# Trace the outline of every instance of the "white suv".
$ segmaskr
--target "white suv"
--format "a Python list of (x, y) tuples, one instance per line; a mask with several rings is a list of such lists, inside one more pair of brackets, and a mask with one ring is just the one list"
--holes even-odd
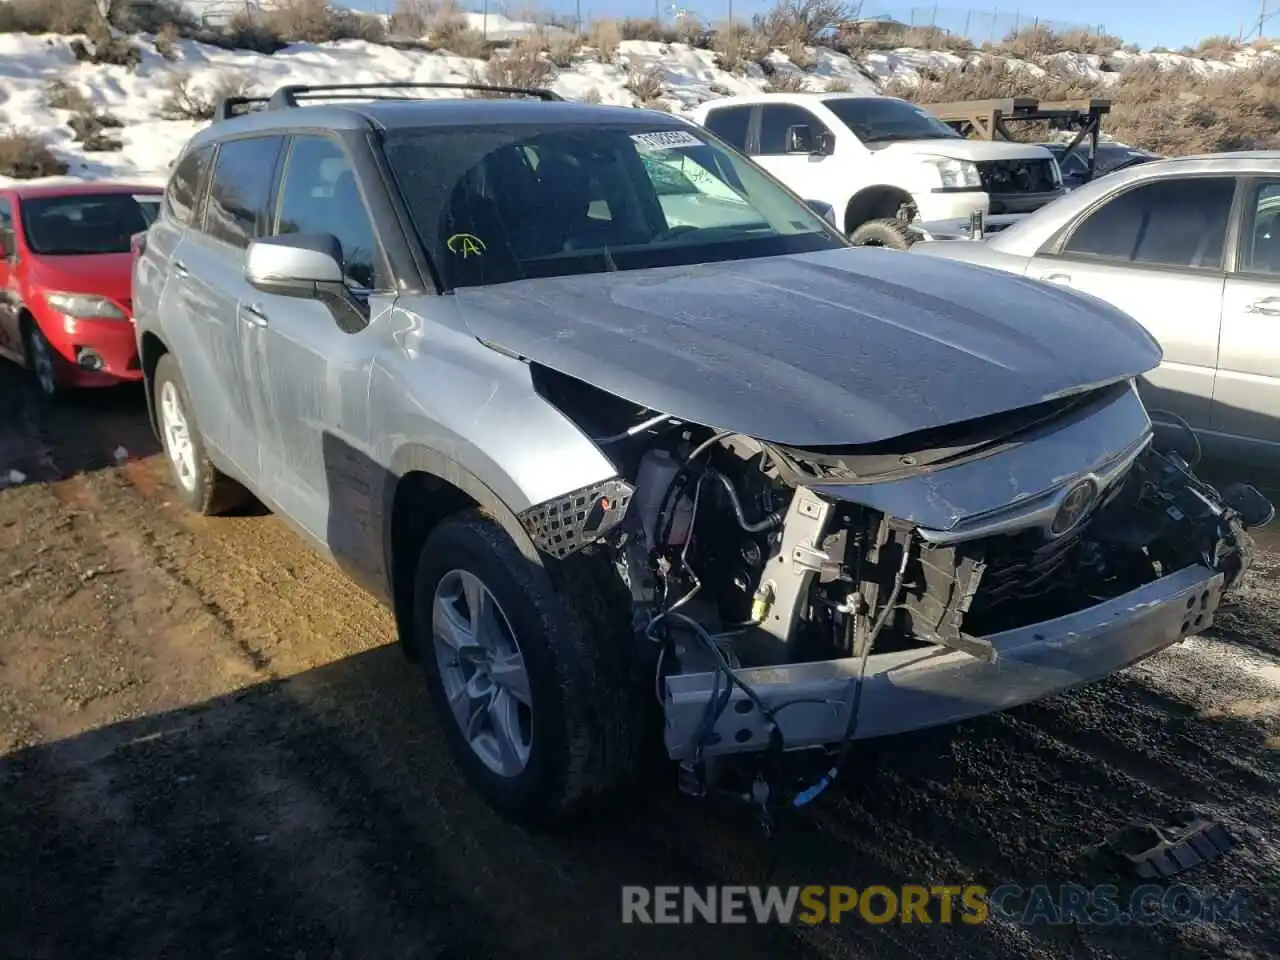
[(927, 221), (966, 218), (976, 211), (985, 214), (1020, 213), (1037, 209), (1063, 194), (1061, 173), (1050, 151), (1038, 144), (969, 140), (922, 107), (891, 97), (812, 93), (761, 94), (717, 99), (701, 105), (691, 117), (721, 139), (753, 159), (801, 197), (830, 205), (842, 230), (853, 240), (885, 238), (885, 231), (914, 219)]

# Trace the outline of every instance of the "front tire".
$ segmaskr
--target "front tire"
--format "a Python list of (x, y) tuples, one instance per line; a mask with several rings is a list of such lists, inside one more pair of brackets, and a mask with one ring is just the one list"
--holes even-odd
[(414, 608), (417, 642), (429, 691), (464, 776), (498, 812), (529, 827), (545, 827), (572, 819), (610, 796), (637, 772), (645, 716), (634, 693), (641, 688), (632, 672), (631, 649), (620, 633), (609, 630), (597, 614), (605, 605), (588, 578), (570, 579), (528, 559), (498, 522), (477, 509), (448, 518), (430, 534), (421, 552), (415, 579)]
[(849, 238), (851, 244), (857, 246), (875, 246), (898, 250), (908, 250), (914, 243), (917, 237), (903, 220), (894, 218), (874, 220), (863, 223), (853, 231)]
[(245, 491), (241, 486), (218, 470), (209, 458), (187, 392), (176, 363), (170, 354), (160, 357), (153, 378), (154, 406), (163, 448), (178, 499), (188, 508), (203, 515), (217, 515), (241, 504), (245, 499)]
[(48, 401), (56, 401), (65, 394), (60, 375), (60, 357), (46, 336), (34, 320), (29, 320), (24, 326), (24, 345), (28, 368), (33, 376), (42, 396)]

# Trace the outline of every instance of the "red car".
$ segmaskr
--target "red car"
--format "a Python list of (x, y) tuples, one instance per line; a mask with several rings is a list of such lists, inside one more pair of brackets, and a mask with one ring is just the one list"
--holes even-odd
[(17, 186), (0, 189), (0, 354), (31, 369), (43, 393), (51, 397), (66, 387), (105, 386), (142, 378), (131, 315), (132, 237), (148, 228), (158, 211), (162, 190), (154, 187), (98, 182), (35, 186)]

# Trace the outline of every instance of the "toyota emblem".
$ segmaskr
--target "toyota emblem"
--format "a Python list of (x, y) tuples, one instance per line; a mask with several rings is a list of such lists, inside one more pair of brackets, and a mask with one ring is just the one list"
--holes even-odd
[(1069, 489), (1063, 498), (1048, 531), (1052, 536), (1059, 537), (1076, 527), (1089, 513), (1097, 497), (1097, 486), (1092, 480), (1086, 479), (1077, 483)]

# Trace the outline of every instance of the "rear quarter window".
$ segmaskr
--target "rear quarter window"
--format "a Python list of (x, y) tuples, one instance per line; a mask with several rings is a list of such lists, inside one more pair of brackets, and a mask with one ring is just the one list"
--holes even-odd
[(163, 202), (163, 209), (168, 217), (180, 224), (187, 225), (191, 223), (207, 178), (210, 162), (214, 149), (213, 145), (205, 145), (187, 153), (180, 159), (166, 187)]

